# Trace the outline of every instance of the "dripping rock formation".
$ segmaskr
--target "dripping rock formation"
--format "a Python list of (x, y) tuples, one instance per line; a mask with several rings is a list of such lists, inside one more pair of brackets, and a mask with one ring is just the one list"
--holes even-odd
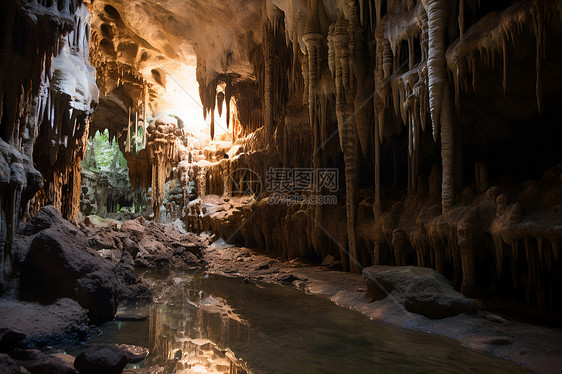
[[(560, 324), (562, 305), (562, 168), (560, 112), (562, 105), (562, 0), (144, 0), (4, 0), (0, 5), (0, 241), (0, 291), (13, 302), (71, 303), (81, 322), (99, 323), (114, 318), (119, 303), (153, 299), (134, 268), (173, 274), (187, 268), (225, 269), (224, 258), (241, 251), (231, 262), (245, 264), (260, 253), (296, 267), (322, 264), (353, 279), (366, 278), (361, 297), (378, 305), (393, 298), (404, 312), (437, 319), (489, 309), (528, 321)], [(274, 282), (300, 284), (295, 274), (279, 273), (284, 266), (266, 262), (247, 272)]]

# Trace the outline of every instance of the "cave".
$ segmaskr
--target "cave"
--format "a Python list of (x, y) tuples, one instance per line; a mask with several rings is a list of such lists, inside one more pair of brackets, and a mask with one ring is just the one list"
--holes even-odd
[(0, 324), (0, 373), (379, 373), (427, 372), (556, 373), (562, 372), (562, 125), (559, 114), (562, 107), (562, 0), (142, 0), (3, 0), (0, 6)]

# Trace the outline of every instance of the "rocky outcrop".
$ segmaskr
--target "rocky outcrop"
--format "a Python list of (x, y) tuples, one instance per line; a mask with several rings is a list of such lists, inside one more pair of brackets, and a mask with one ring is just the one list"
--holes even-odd
[(24, 228), (23, 232), (33, 236), (27, 253), (21, 265), (21, 293), (24, 298), (46, 302), (51, 302), (61, 297), (67, 297), (77, 300), (80, 305), (88, 310), (88, 315), (93, 323), (97, 323), (112, 319), (116, 310), (120, 293), (125, 293), (126, 285), (135, 283), (135, 275), (130, 268), (127, 272), (124, 264), (116, 264), (101, 257), (95, 250), (91, 249), (87, 236), (77, 228), (62, 218), (59, 212), (52, 205), (42, 209)]

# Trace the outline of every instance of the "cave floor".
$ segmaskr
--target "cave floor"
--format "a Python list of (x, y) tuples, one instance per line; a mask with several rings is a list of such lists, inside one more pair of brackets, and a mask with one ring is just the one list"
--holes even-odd
[[(288, 350), (285, 356), (299, 355), (298, 343), (321, 331), (330, 336), (338, 336), (346, 341), (345, 352), (330, 353), (330, 340), (323, 342), (321, 337), (314, 338), (317, 346), (311, 359), (320, 360), (322, 356), (359, 357), (370, 354), (356, 340), (366, 342), (368, 348), (384, 346), (384, 340), (371, 341), (381, 333), (378, 326), (389, 336), (398, 335), (405, 339), (392, 340), (391, 350), (413, 343), (407, 350), (420, 350), (419, 344), (431, 347), (444, 346), (445, 357), (439, 356), (439, 365), (456, 365), (459, 356), (467, 364), (465, 372), (474, 372), (478, 366), (502, 372), (528, 368), (537, 373), (558, 373), (562, 367), (562, 329), (520, 322), (482, 310), (474, 315), (463, 314), (441, 319), (431, 319), (406, 311), (403, 305), (392, 301), (391, 297), (370, 303), (366, 296), (367, 287), (362, 276), (337, 270), (335, 263), (313, 264), (302, 259), (284, 260), (271, 257), (257, 250), (229, 245), (219, 238), (211, 244), (211, 236), (180, 232), (175, 223), (163, 224), (134, 220), (121, 224), (111, 220), (95, 220), (89, 216), (89, 223), (81, 228), (93, 243), (103, 244), (106, 240), (136, 232), (145, 232), (141, 245), (158, 254), (135, 263), (140, 283), (152, 290), (152, 302), (135, 298), (120, 304), (115, 320), (90, 330), (91, 343), (122, 343), (153, 347), (154, 353), (141, 368), (126, 369), (136, 373), (152, 372), (146, 367), (165, 351), (166, 357), (176, 355), (170, 349), (178, 346), (174, 342), (183, 342), (180, 351), (225, 358), (213, 363), (221, 367), (232, 365), (247, 372), (244, 362), (226, 348), (236, 348), (252, 367), (261, 361), (256, 353), (266, 345), (270, 334), (277, 339), (279, 331), (291, 330), (288, 342), (297, 342), (294, 347), (284, 341), (278, 344), (279, 350)], [(78, 307), (82, 314), (75, 318), (69, 318), (68, 306), (63, 305), (50, 311), (46, 306), (18, 301), (15, 295), (5, 295), (0, 301), (0, 325), (22, 330), (29, 335), (57, 334), (56, 326), (60, 325), (62, 343), (53, 345), (56, 352), (77, 353), (76, 341), (64, 344), (65, 330), (80, 340), (87, 326), (83, 324), (84, 310)], [(115, 255), (121, 250), (100, 249), (97, 253), (112, 261), (120, 261)], [(191, 256), (190, 247), (196, 241), (202, 258)], [(292, 327), (299, 325), (299, 317), (310, 322), (302, 329)], [(338, 327), (340, 321), (354, 320), (355, 325)], [(411, 360), (425, 362), (424, 354), (418, 355)], [(263, 304), (262, 315), (250, 317)], [(394, 371), (413, 370), (399, 364)], [(258, 343), (248, 340), (251, 334), (259, 336)], [(276, 360), (275, 353), (263, 351), (272, 360)], [(266, 367), (262, 372), (285, 372)], [(464, 372), (450, 366), (445, 372)], [(434, 363), (428, 362), (425, 371), (432, 371)], [(331, 358), (315, 367), (320, 368), (330, 362)], [(273, 325), (262, 323), (267, 317)], [(392, 371), (383, 365), (381, 371)], [(301, 308), (313, 303), (313, 308)], [(54, 328), (45, 330), (46, 324)], [(359, 367), (356, 372), (366, 372)]]

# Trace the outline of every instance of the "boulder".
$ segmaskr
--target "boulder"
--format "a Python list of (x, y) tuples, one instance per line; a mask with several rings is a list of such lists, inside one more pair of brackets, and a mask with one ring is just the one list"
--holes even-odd
[(120, 374), (128, 363), (135, 363), (140, 361), (148, 356), (149, 350), (145, 348), (131, 345), (102, 344), (91, 346), (78, 354), (74, 362), (74, 366), (82, 374), (97, 374), (101, 373), (112, 374)]
[(103, 249), (111, 249), (115, 248), (115, 243), (112, 238), (108, 235), (103, 235), (103, 236), (98, 234), (90, 238), (89, 239), (88, 243), (91, 248), (100, 250)]
[[(117, 307), (117, 288), (120, 279), (117, 275), (116, 264), (104, 259), (95, 251), (89, 248), (85, 235), (63, 219), (58, 212), (53, 212), (51, 207), (47, 207), (47, 212), (52, 220), (48, 228), (38, 233), (33, 240), (26, 257), (21, 266), (21, 292), (24, 299), (51, 303), (62, 297), (68, 297), (78, 301), (81, 306), (88, 309), (91, 322), (98, 323), (112, 319)], [(68, 230), (68, 225), (72, 226), (74, 230)]]
[(134, 258), (136, 257), (139, 251), (139, 247), (137, 243), (132, 240), (128, 238), (123, 238), (122, 241), (123, 251), (129, 252), (128, 253)]
[(84, 223), (84, 224), (88, 226), (101, 228), (104, 227), (114, 227), (119, 228), (121, 223), (118, 221), (113, 219), (107, 218), (103, 218), (96, 215), (90, 215), (85, 218)]
[[(3, 299), (0, 303), (0, 327), (7, 332), (1, 340), (5, 342), (3, 350), (8, 352), (20, 345), (27, 347), (38, 347), (73, 344), (86, 339), (88, 322), (87, 311), (74, 300), (67, 298), (63, 298), (50, 305), (44, 305), (34, 302), (26, 302), (15, 299)], [(15, 342), (25, 335), (25, 339), (19, 343)]]
[(8, 328), (0, 328), (0, 352), (8, 352), (15, 348), (21, 341), (25, 339), (26, 334), (22, 332)]
[(28, 236), (33, 235), (52, 227), (62, 227), (70, 232), (74, 234), (78, 231), (77, 227), (72, 224), (63, 218), (58, 210), (51, 204), (40, 209), (30, 220), (24, 227), (21, 234)]
[(71, 363), (56, 356), (46, 354), (36, 350), (24, 350), (18, 349), (9, 354), (15, 361), (16, 363), (24, 367), (32, 374), (76, 374), (78, 373)]
[(143, 237), (145, 232), (145, 227), (138, 221), (140, 220), (130, 220), (123, 223), (120, 228), (121, 232), (128, 234), (132, 237), (138, 240), (139, 240)]
[(371, 302), (386, 299), (390, 294), (391, 300), (402, 304), (407, 311), (423, 315), (432, 319), (438, 319), (456, 315), (460, 313), (475, 313), (477, 309), (475, 302), (455, 290), (447, 279), (433, 269), (409, 266), (373, 266), (363, 269), (363, 276), (367, 286), (367, 296)]
[(17, 364), (11, 357), (6, 354), (2, 353), (0, 353), (0, 374), (29, 374), (29, 371)]

